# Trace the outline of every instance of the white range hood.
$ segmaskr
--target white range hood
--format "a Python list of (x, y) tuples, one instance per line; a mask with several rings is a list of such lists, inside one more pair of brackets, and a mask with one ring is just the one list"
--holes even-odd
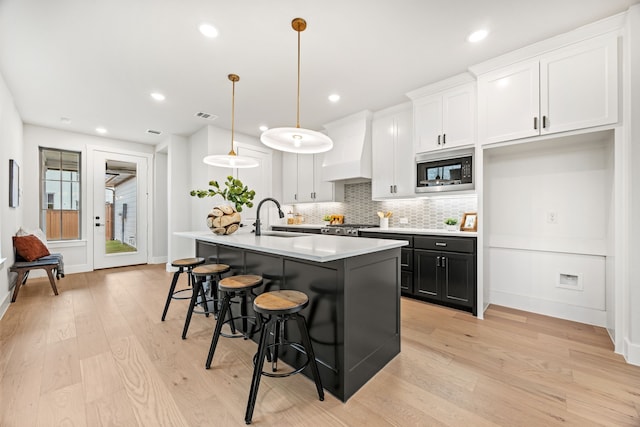
[(333, 141), (334, 145), (332, 149), (324, 154), (324, 159), (322, 165), (322, 180), (329, 181), (363, 182), (371, 180), (372, 174), (372, 164), (371, 129), (372, 111), (364, 111), (324, 125), (329, 136)]

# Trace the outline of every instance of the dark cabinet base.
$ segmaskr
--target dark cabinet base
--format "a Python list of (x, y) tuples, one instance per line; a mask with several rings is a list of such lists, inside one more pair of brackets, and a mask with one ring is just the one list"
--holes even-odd
[[(215, 256), (219, 261), (230, 265), (234, 274), (261, 274), (264, 279), (264, 287), (257, 292), (281, 289), (296, 289), (309, 295), (310, 303), (301, 313), (307, 320), (311, 339), (324, 388), (343, 401), (350, 397), (394, 357), (400, 352), (400, 248), (323, 263), (319, 263), (205, 242), (196, 241), (196, 256)], [(295, 367), (306, 358), (297, 348), (287, 348), (281, 359)], [(295, 325), (287, 325), (285, 332), (286, 340), (294, 342), (299, 341), (299, 333)], [(303, 373), (311, 379), (311, 374), (308, 368)], [(235, 303), (231, 310), (240, 310)]]

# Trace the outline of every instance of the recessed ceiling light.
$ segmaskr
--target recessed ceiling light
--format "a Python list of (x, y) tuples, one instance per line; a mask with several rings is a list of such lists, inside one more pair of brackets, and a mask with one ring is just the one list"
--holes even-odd
[(268, 126), (264, 125), (261, 125), (259, 128), (259, 130), (263, 132), (269, 129)]
[(336, 94), (332, 94), (328, 96), (329, 101), (334, 102), (334, 103), (339, 101), (340, 99), (340, 95)]
[(468, 42), (474, 43), (478, 42), (486, 38), (488, 34), (488, 30), (482, 29), (474, 32), (470, 34), (467, 38)]
[(218, 36), (218, 31), (213, 25), (206, 23), (202, 23), (199, 27), (200, 32), (205, 36), (209, 38), (214, 38)]
[(154, 100), (159, 101), (163, 101), (165, 100), (165, 96), (161, 93), (157, 92), (152, 92), (150, 95)]
[(95, 129), (97, 133), (103, 134), (107, 133), (107, 130), (103, 127), (98, 127)]

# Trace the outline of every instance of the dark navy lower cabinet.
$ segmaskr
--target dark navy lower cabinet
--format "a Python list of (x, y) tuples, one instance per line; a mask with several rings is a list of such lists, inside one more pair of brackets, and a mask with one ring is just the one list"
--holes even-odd
[(403, 296), (415, 298), (472, 312), (477, 316), (476, 245), (476, 237), (454, 237), (430, 235), (416, 235), (396, 233), (386, 233), (363, 231), (360, 235), (365, 237), (400, 240), (406, 240), (410, 244), (402, 248), (401, 257), (401, 291)]

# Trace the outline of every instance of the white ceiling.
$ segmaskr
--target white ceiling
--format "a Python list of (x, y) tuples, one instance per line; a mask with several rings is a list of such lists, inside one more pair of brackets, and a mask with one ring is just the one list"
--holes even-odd
[[(231, 128), (231, 83), (226, 76), (233, 72), (241, 77), (236, 86), (236, 132), (259, 136), (258, 125), (295, 126), (297, 35), (289, 22), (297, 16), (307, 19), (308, 29), (301, 33), (301, 126), (322, 131), (323, 124), (365, 109), (376, 111), (408, 100), (404, 93), (462, 72), (469, 66), (532, 43), (621, 12), (640, 0), (361, 0), (101, 0), (0, 0), (0, 71), (12, 93), (22, 119), (28, 123), (95, 135), (97, 125), (107, 128), (109, 137), (152, 144), (160, 143), (168, 134), (189, 135), (207, 124)], [(491, 30), (486, 41), (473, 45), (465, 41), (467, 34), (482, 27)], [(220, 30), (217, 39), (207, 39), (197, 31), (200, 23), (207, 21)], [(167, 96), (163, 103), (154, 102), (148, 94), (158, 90)], [(193, 116), (202, 111), (219, 116), (212, 122)], [(335, 92), (342, 96), (337, 104), (330, 103), (326, 96)], [(158, 137), (146, 133), (147, 128), (164, 132)], [(71, 118), (71, 123), (62, 123), (61, 117)]]

